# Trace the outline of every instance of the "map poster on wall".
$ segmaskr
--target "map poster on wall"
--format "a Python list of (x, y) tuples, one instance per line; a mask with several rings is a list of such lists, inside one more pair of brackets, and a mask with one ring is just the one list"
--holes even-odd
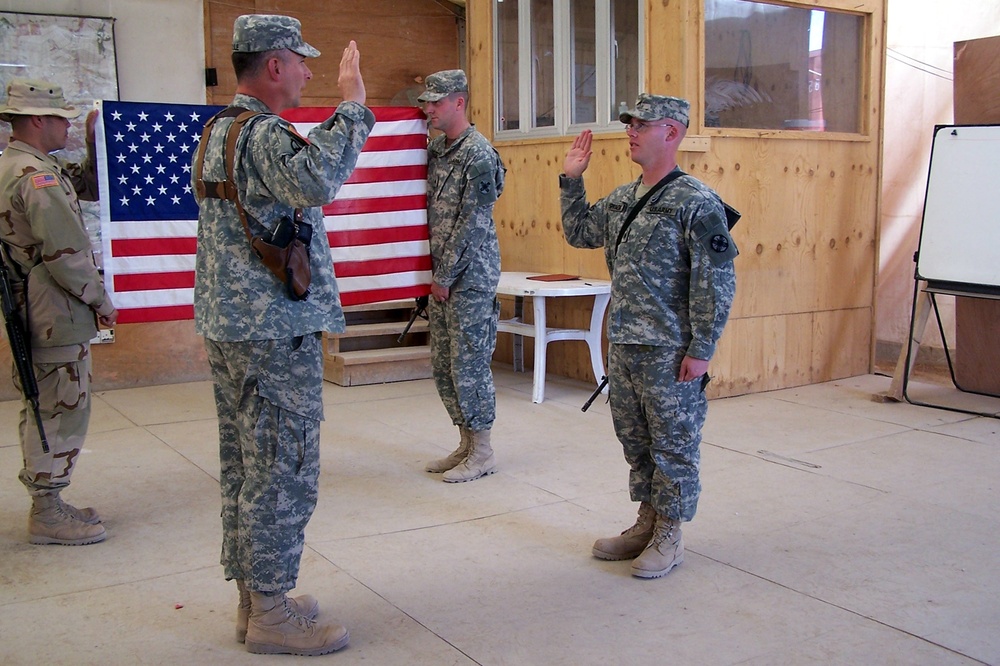
[[(85, 118), (96, 100), (118, 100), (118, 88), (113, 18), (34, 14), (0, 11), (0, 84), (4, 99), (7, 84), (12, 78), (21, 77), (47, 80), (61, 86), (69, 102), (85, 112), (73, 122), (66, 149), (58, 153), (59, 157), (76, 162), (82, 161), (85, 156)], [(85, 219), (98, 261), (102, 266), (98, 202), (82, 202)], [(0, 121), (0, 152), (8, 145), (10, 134), (10, 124)]]

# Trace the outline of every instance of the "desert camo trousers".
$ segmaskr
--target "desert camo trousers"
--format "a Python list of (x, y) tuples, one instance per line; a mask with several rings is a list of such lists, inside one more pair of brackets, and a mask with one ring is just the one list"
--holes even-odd
[[(18, 477), (33, 497), (68, 488), (87, 434), (91, 409), (90, 383), (91, 379), (91, 360), (88, 343), (32, 350), (33, 364), (39, 391), (39, 410), (50, 452), (44, 454), (33, 411), (27, 402), (23, 400), (20, 412), (19, 434), (24, 466)], [(20, 379), (14, 366), (12, 373), (15, 386), (21, 391)]]

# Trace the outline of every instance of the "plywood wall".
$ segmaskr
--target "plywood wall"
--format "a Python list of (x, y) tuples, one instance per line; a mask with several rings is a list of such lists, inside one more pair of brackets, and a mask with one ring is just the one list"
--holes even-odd
[[(871, 365), (879, 187), (880, 124), (884, 1), (851, 4), (870, 14), (873, 53), (865, 63), (862, 125), (867, 133), (851, 135), (708, 129), (693, 126), (679, 159), (680, 166), (716, 189), (745, 216), (733, 232), (742, 254), (736, 259), (737, 295), (730, 321), (711, 366), (713, 396), (733, 395), (813, 383), (869, 372)], [(606, 278), (603, 251), (571, 249), (563, 240), (559, 211), (558, 174), (572, 138), (496, 143), (508, 167), (507, 186), (495, 210), (504, 270), (559, 272)], [(703, 57), (697, 40), (703, 24), (698, 1), (648, 2), (648, 91), (690, 97), (697, 109)], [(629, 160), (625, 134), (597, 134), (592, 162), (584, 178), (591, 201), (639, 175), (638, 167)], [(490, 17), (486, 5), (468, 8), (469, 43), (482, 46), (469, 52), (473, 90), (491, 86)], [(586, 380), (593, 380), (585, 344), (566, 342), (549, 346), (548, 369), (551, 373)], [(558, 326), (584, 326), (589, 320), (589, 298), (551, 303), (548, 316)], [(481, 93), (473, 109), (481, 129), (490, 130), (492, 111)], [(510, 359), (510, 336), (501, 335), (496, 359)], [(839, 2), (811, 3), (845, 9)]]
[(304, 39), (322, 52), (322, 56), (308, 62), (314, 77), (305, 91), (301, 102), (303, 106), (331, 106), (341, 101), (336, 84), (341, 52), (350, 40), (356, 40), (362, 59), (361, 64), (369, 106), (411, 103), (423, 88), (421, 81), (428, 73), (460, 66), (459, 33), (464, 27), (460, 20), (461, 11), (449, 3), (432, 0), (339, 0), (335, 2), (318, 2), (314, 0), (207, 0), (205, 4), (206, 66), (216, 68), (220, 85), (209, 89), (209, 103), (226, 104), (231, 100), (236, 84), (230, 61), (233, 25), (238, 15), (252, 13), (270, 13), (294, 16), (301, 21)]

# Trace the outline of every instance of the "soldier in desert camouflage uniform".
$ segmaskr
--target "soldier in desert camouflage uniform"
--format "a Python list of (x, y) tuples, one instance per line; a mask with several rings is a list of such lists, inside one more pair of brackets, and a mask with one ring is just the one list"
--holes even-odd
[[(29, 540), (35, 544), (83, 545), (103, 541), (107, 536), (98, 513), (92, 508), (77, 509), (61, 500), (60, 492), (68, 486), (86, 436), (91, 411), (90, 388), (91, 373), (90, 340), (97, 335), (97, 324), (114, 325), (118, 315), (97, 268), (78, 199), (98, 200), (94, 155), (95, 110), (87, 118), (87, 157), (82, 165), (70, 164), (48, 154), (65, 148), (70, 120), (82, 112), (66, 103), (60, 86), (40, 80), (15, 79), (8, 85), (6, 104), (0, 108), (0, 118), (12, 124), (11, 142), (0, 157), (0, 237), (11, 258), (10, 270), (22, 318), (30, 330), (31, 355), (39, 390), (40, 411), (50, 451), (46, 454), (26, 402), (21, 408), (20, 435), (24, 464), (19, 476), (34, 501), (29, 516)], [(14, 372), (14, 381), (20, 389), (19, 376)]]
[(493, 206), (503, 190), (505, 169), (497, 152), (467, 119), (468, 85), (464, 70), (446, 70), (426, 77), (426, 90), (419, 96), (432, 127), (444, 132), (431, 141), (428, 148), (428, 217), (433, 273), (432, 291), (428, 311), (433, 374), (438, 393), (460, 435), (460, 446), (446, 458), (428, 463), (426, 471), (443, 474), (443, 481), (454, 483), (474, 480), (497, 471), (490, 436), (495, 416), (495, 389), (490, 365), (496, 342), (499, 303), (495, 295), (500, 275), (499, 244), (492, 216)]
[(634, 109), (623, 112), (619, 119), (627, 125), (631, 159), (642, 167), (642, 177), (588, 206), (582, 175), (590, 161), (592, 136), (585, 130), (568, 151), (560, 181), (562, 217), (566, 239), (574, 247), (604, 248), (612, 283), (612, 297), (608, 318), (610, 401), (615, 429), (630, 467), (630, 496), (640, 503), (637, 522), (620, 536), (597, 540), (592, 551), (596, 557), (609, 560), (634, 559), (631, 574), (645, 579), (663, 576), (684, 559), (680, 523), (693, 519), (700, 491), (699, 471), (701, 431), (708, 408), (704, 393), (708, 364), (726, 322), (735, 292), (734, 258), (738, 252), (730, 236), (722, 203), (717, 194), (695, 178), (683, 174), (654, 193), (621, 236), (625, 221), (637, 201), (677, 168), (676, 153), (688, 125), (689, 103), (683, 99), (641, 93)]
[[(323, 419), (322, 386), (323, 378), (322, 331), (343, 332), (344, 320), (321, 208), (331, 201), (353, 170), (375, 119), (364, 103), (366, 96), (354, 41), (344, 50), (337, 82), (344, 99), (331, 117), (314, 128), (305, 140), (277, 113), (299, 106), (301, 91), (312, 75), (304, 60), (320, 53), (302, 40), (300, 22), (292, 17), (269, 15), (239, 16), (234, 25), (233, 61), (237, 76), (237, 93), (231, 105), (260, 113), (243, 126), (237, 141), (234, 180), (253, 235), (268, 235), (279, 219), (303, 208), (303, 222), (313, 228), (309, 249), (312, 280), (307, 300), (291, 300), (284, 286), (253, 253), (233, 200), (212, 197), (200, 199), (195, 294), (195, 326), (205, 340), (214, 381), (219, 424), (223, 531), (222, 562), (226, 579), (236, 579), (240, 594), (236, 635), (254, 653), (326, 654), (348, 644), (348, 629), (336, 624), (315, 621), (319, 605), (309, 594), (291, 599), (285, 594), (296, 586), (306, 526), (316, 506), (318, 492), (320, 423)], [(222, 118), (214, 124), (204, 154), (203, 181), (225, 182), (224, 143), (232, 118)], [(197, 157), (193, 181), (198, 191)]]

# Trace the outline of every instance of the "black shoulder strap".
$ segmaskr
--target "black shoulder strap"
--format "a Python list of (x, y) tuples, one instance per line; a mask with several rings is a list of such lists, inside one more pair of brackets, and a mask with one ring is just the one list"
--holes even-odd
[(617, 255), (618, 248), (627, 230), (640, 211), (654, 194), (674, 180), (687, 174), (678, 168), (675, 168), (657, 183), (633, 206), (620, 229), (616, 242), (615, 249), (615, 255)]

